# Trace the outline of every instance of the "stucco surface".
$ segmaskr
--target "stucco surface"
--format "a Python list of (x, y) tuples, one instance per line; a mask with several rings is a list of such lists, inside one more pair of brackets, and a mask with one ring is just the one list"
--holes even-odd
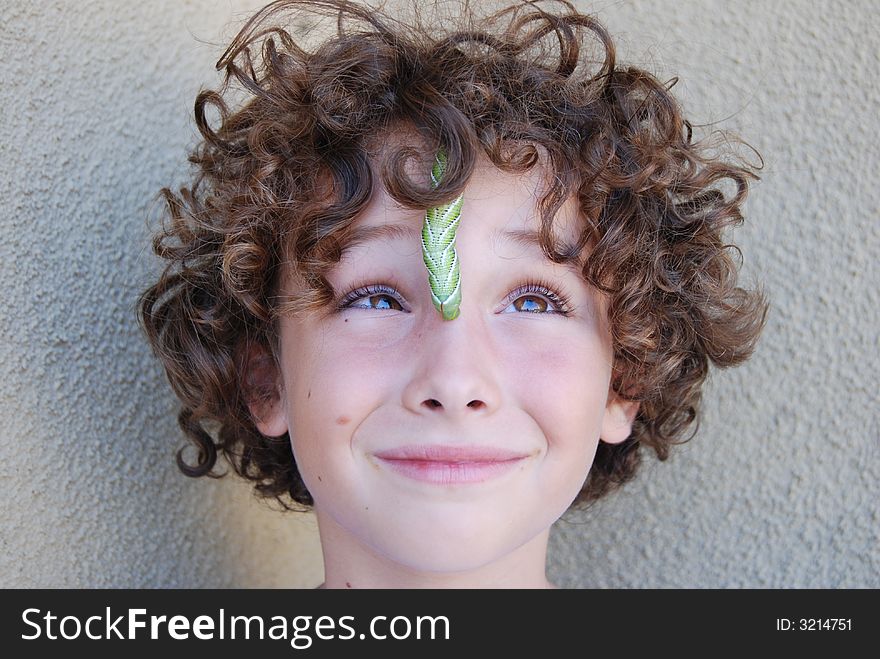
[[(194, 0), (141, 2), (85, 2), (3, 3), (0, 43), (4, 75), (0, 90), (0, 275), (4, 284), (0, 307), (0, 585), (25, 587), (314, 586), (322, 580), (320, 551), (311, 517), (272, 512), (235, 479), (189, 480), (178, 474), (172, 456), (182, 440), (174, 419), (176, 403), (135, 324), (135, 297), (156, 273), (145, 223), (159, 188), (184, 182), (186, 148), (193, 143), (192, 102), (199, 87), (217, 84), (212, 66), (255, 2)], [(691, 122), (739, 132), (762, 153), (766, 165), (747, 205), (747, 223), (731, 236), (743, 250), (745, 281), (761, 281), (773, 307), (755, 358), (739, 369), (713, 373), (706, 388), (704, 414), (698, 435), (663, 464), (648, 458), (636, 482), (587, 511), (569, 514), (555, 527), (550, 546), (550, 576), (563, 587), (880, 587), (880, 429), (878, 418), (880, 209), (877, 201), (880, 26), (872, 0), (841, 2), (690, 1), (671, 4), (626, 0), (577, 5), (597, 12), (617, 40), (620, 59), (681, 80), (676, 88)]]

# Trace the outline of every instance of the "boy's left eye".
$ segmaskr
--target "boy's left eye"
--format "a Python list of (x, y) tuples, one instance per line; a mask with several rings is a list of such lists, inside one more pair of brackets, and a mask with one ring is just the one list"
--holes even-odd
[[(529, 282), (518, 287), (507, 297), (511, 303), (504, 311), (512, 307), (517, 311), (522, 311), (530, 313), (562, 315), (567, 316), (571, 314), (570, 296), (560, 290), (554, 290), (548, 283), (540, 282)], [(548, 300), (553, 309), (548, 309)]]

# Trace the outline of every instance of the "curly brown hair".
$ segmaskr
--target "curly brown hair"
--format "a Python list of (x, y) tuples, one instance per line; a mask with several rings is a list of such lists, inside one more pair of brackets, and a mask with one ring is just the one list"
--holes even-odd
[[(551, 236), (554, 216), (564, 201), (575, 194), (584, 221), (577, 249), (590, 248), (582, 269), (584, 280), (607, 297), (614, 356), (612, 386), (619, 397), (641, 403), (629, 438), (618, 445), (601, 442), (578, 501), (593, 501), (633, 477), (645, 446), (665, 460), (672, 445), (690, 439), (697, 430), (701, 390), (710, 363), (723, 369), (750, 357), (767, 315), (764, 293), (737, 287), (737, 265), (721, 234), (742, 221), (741, 207), (757, 168), (730, 151), (721, 156), (714, 142), (696, 140), (667, 84), (638, 68), (618, 65), (610, 35), (593, 17), (579, 13), (570, 2), (521, 2), (483, 17), (464, 2), (459, 13), (426, 23), (418, 9), (407, 23), (371, 7), (342, 0), (278, 0), (248, 20), (216, 65), (226, 73), (220, 89), (199, 92), (194, 115), (202, 139), (189, 156), (196, 172), (191, 187), (176, 194), (164, 188), (165, 220), (153, 240), (154, 252), (167, 262), (159, 280), (139, 298), (139, 319), (182, 404), (178, 422), (199, 453), (193, 465), (177, 454), (178, 467), (189, 476), (215, 475), (218, 449), (240, 475), (255, 482), (255, 490), (289, 508), (313, 503), (292, 455), (289, 437), (267, 438), (257, 430), (247, 402), (259, 394), (243, 378), (248, 352), (257, 346), (277, 361), (279, 315), (320, 310), (336, 297), (324, 274), (339, 260), (355, 216), (369, 203), (376, 168), (389, 195), (406, 208), (424, 209), (455, 198), (467, 183), (480, 152), (502, 171), (526, 171), (538, 162), (538, 148), (550, 159), (552, 185), (539, 202), (544, 253), (557, 263), (572, 256), (557, 252)], [(449, 158), (443, 183), (434, 189), (405, 175), (406, 163), (432, 155), (442, 145)], [(403, 125), (415, 130), (425, 144), (393, 150), (379, 166), (369, 151), (372, 141)], [(336, 17), (333, 33), (311, 49), (286, 28), (307, 15)], [(303, 295), (285, 299), (278, 295), (282, 268), (290, 268), (306, 285)]]

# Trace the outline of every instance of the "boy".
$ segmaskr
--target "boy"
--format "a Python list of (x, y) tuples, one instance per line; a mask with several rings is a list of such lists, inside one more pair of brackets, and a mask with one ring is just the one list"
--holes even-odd
[[(764, 296), (736, 287), (736, 268), (721, 233), (742, 221), (740, 210), (753, 172), (744, 164), (722, 162), (695, 141), (668, 88), (644, 71), (618, 66), (605, 28), (567, 3), (521, 2), (482, 20), (465, 11), (460, 25), (405, 25), (376, 10), (338, 0), (272, 3), (249, 21), (220, 60), (228, 75), (222, 89), (198, 94), (195, 117), (203, 139), (190, 158), (198, 170), (190, 190), (164, 191), (169, 221), (153, 243), (168, 264), (159, 281), (141, 296), (140, 319), (183, 405), (179, 424), (200, 451), (196, 464), (177, 461), (188, 476), (211, 474), (219, 451), (263, 495), (314, 508), (322, 541), (327, 587), (548, 587), (544, 567), (550, 525), (573, 503), (596, 500), (634, 475), (644, 445), (663, 459), (695, 420), (708, 364), (732, 367), (750, 356), (766, 315)], [(288, 9), (338, 16), (337, 34), (308, 51), (282, 26)], [(236, 81), (249, 97), (229, 107)], [(736, 194), (725, 196), (718, 183), (734, 182)], [(219, 126), (207, 121), (208, 107), (219, 110)]]

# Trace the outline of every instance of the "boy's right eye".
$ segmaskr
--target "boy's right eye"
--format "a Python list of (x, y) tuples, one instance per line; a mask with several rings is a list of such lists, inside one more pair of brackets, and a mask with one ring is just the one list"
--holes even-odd
[(394, 289), (388, 286), (381, 284), (360, 287), (347, 294), (339, 301), (338, 309), (352, 308), (375, 309), (383, 309), (404, 311), (402, 305), (396, 296)]

